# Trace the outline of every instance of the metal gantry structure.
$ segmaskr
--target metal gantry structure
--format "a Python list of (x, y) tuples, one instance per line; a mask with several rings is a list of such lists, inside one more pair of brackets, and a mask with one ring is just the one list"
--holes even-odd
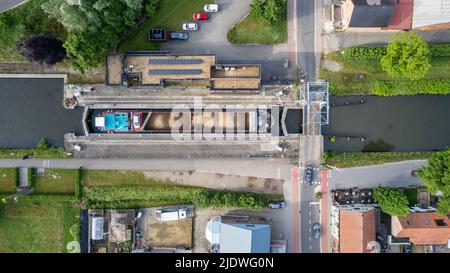
[(321, 126), (329, 124), (329, 82), (306, 82), (306, 89), (304, 94), (303, 105), (305, 110), (304, 113), (304, 129), (305, 134), (310, 135), (321, 135)]

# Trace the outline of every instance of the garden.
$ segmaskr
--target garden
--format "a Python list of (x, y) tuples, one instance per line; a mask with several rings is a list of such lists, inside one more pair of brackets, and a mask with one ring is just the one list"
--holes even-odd
[[(450, 94), (450, 44), (427, 44), (419, 37), (413, 33), (396, 35), (388, 46), (363, 46), (351, 47), (344, 50), (323, 56), (323, 64), (320, 70), (320, 77), (330, 82), (330, 89), (332, 94), (339, 95), (373, 94), (382, 96), (428, 94)], [(327, 67), (326, 63), (331, 63), (334, 68)]]

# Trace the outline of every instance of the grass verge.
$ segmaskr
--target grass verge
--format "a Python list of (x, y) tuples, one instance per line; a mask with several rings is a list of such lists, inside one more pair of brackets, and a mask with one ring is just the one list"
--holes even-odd
[(78, 170), (68, 169), (45, 169), (44, 176), (36, 176), (36, 173), (34, 171), (32, 178), (33, 192), (39, 194), (75, 194), (75, 186), (77, 181), (78, 175)]
[(0, 158), (14, 158), (21, 159), (23, 156), (28, 155), (34, 155), (36, 159), (37, 158), (70, 158), (71, 156), (66, 155), (64, 151), (64, 148), (54, 148), (50, 147), (52, 148), (42, 149), (0, 149)]
[(363, 152), (359, 153), (345, 152), (340, 153), (327, 151), (324, 155), (324, 160), (325, 164), (336, 167), (341, 168), (345, 168), (365, 166), (374, 165), (379, 165), (387, 163), (397, 162), (411, 160), (427, 159), (436, 152)]
[(16, 168), (0, 168), (0, 193), (14, 193), (16, 190), (16, 181), (18, 178), (18, 169)]
[(283, 12), (279, 21), (274, 23), (270, 23), (263, 19), (251, 13), (242, 21), (236, 25), (228, 32), (227, 37), (229, 41), (233, 44), (279, 44), (287, 42), (287, 10), (286, 5), (283, 9)]

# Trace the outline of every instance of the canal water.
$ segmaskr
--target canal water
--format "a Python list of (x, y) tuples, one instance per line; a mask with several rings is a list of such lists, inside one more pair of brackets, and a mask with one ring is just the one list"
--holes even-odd
[(62, 147), (64, 144), (64, 133), (70, 133), (83, 134), (82, 125), (82, 109), (66, 110), (63, 106), (63, 93), (64, 83), (63, 79), (19, 78), (0, 78), (0, 148), (35, 148), (41, 137), (47, 138), (48, 143), (55, 147)]
[[(450, 96), (440, 95), (432, 96), (419, 95), (415, 96), (397, 96), (393, 97), (359, 96), (344, 97), (330, 96), (330, 124), (322, 127), (322, 131), (325, 141), (325, 150), (358, 152), (363, 151), (424, 151), (443, 150), (446, 146), (450, 146)], [(336, 136), (336, 141), (331, 144), (329, 136)]]

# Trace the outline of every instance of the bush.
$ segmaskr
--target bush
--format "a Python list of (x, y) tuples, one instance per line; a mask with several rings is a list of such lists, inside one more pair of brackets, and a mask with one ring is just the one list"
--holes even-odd
[(45, 138), (42, 137), (39, 142), (37, 146), (37, 150), (38, 149), (44, 150), (49, 148), (50, 146), (47, 142)]
[(146, 6), (145, 4), (145, 8), (148, 18), (154, 18), (156, 16), (159, 4), (159, 0), (148, 0)]
[(450, 44), (448, 43), (444, 43), (446, 44), (429, 44), (430, 48), (430, 52), (432, 57), (450, 57)]
[(165, 186), (128, 186), (116, 187), (106, 186), (104, 187), (85, 187), (84, 191), (88, 206), (102, 207), (106, 205), (116, 204), (117, 206), (126, 204), (130, 202), (134, 204), (139, 203), (164, 204), (191, 203), (199, 207), (210, 207), (223, 208), (228, 207), (252, 209), (262, 208), (266, 206), (269, 201), (269, 196), (260, 194), (223, 191), (193, 187), (173, 186), (169, 187)]
[(285, 6), (286, 2), (286, 0), (252, 0), (251, 4), (251, 12), (259, 17), (263, 18), (265, 20), (270, 23), (278, 22), (281, 18), (282, 10)]
[(373, 93), (380, 96), (407, 95), (424, 94), (442, 95), (445, 94), (450, 94), (450, 79), (426, 79), (428, 80), (404, 81), (380, 81), (376, 83), (371, 91)]

